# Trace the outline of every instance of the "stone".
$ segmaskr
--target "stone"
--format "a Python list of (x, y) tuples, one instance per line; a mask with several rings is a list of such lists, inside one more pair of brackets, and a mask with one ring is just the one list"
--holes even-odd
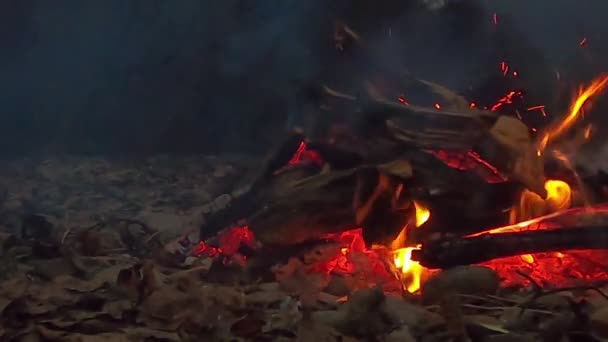
[(430, 304), (431, 303), (435, 304), (440, 302), (444, 296), (456, 294), (474, 294), (478, 295), (491, 294), (495, 294), (499, 287), (500, 283), (500, 279), (496, 272), (489, 268), (480, 266), (461, 266), (445, 270), (433, 276), (425, 282), (421, 289), (423, 301)]

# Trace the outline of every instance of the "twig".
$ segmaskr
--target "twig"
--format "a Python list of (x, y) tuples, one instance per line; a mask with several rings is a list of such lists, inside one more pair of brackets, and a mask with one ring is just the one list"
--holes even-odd
[[(491, 311), (503, 311), (511, 308), (512, 307), (504, 306), (498, 306), (494, 307), (478, 305), (468, 304), (462, 304), (462, 307), (475, 309)], [(538, 313), (554, 315), (555, 313), (551, 311), (546, 310), (534, 309), (528, 309), (528, 311)]]
[(67, 238), (71, 233), (71, 231), (72, 229), (68, 227), (62, 236), (60, 243), (62, 245), (64, 245)]
[(460, 297), (469, 299), (482, 301), (487, 302), (491, 302), (497, 304), (501, 304), (506, 302), (508, 303), (512, 303), (513, 301), (499, 297), (491, 296), (483, 296), (467, 294), (456, 294)]
[(608, 299), (608, 295), (606, 294), (600, 289), (595, 286), (589, 285), (576, 286), (568, 287), (564, 287), (548, 290), (543, 290), (541, 286), (532, 278), (528, 275), (518, 270), (516, 272), (521, 276), (530, 281), (533, 287), (534, 294), (528, 299), (521, 303), (517, 305), (521, 307), (519, 315), (521, 316), (526, 310), (531, 305), (541, 297), (558, 293), (563, 292), (571, 291), (592, 290), (600, 294), (603, 298)]
[(491, 295), (487, 295), (488, 298), (490, 298), (494, 299), (498, 301), (502, 301), (504, 302), (511, 303), (516, 304), (514, 303), (518, 303), (521, 301), (514, 299), (504, 298), (499, 296)]
[[(504, 311), (513, 307), (511, 306), (488, 306), (469, 304), (461, 304), (461, 307), (465, 308), (481, 310), (492, 311)], [(528, 308), (527, 311), (537, 313), (551, 315), (556, 315), (556, 313), (551, 311), (539, 309), (532, 309)], [(423, 307), (429, 311), (435, 311), (440, 309), (442, 307), (439, 305), (432, 305), (428, 306)]]

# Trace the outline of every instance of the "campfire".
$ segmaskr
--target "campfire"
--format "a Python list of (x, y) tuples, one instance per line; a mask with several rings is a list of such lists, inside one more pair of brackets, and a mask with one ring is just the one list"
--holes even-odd
[[(224, 209), (209, 217), (201, 228), (202, 241), (195, 253), (223, 258), (224, 262), (245, 265), (252, 259), (289, 260), (272, 265), (278, 278), (297, 260), (309, 272), (347, 277), (352, 289), (380, 285), (388, 292), (418, 292), (426, 279), (439, 270), (462, 265), (484, 265), (496, 271), (506, 285), (528, 285), (532, 282), (553, 285), (573, 284), (582, 279), (588, 282), (608, 280), (605, 268), (599, 261), (608, 254), (608, 234), (602, 225), (608, 206), (602, 204), (606, 194), (593, 190), (599, 185), (593, 175), (574, 167), (570, 159), (579, 147), (591, 138), (591, 126), (580, 128), (581, 118), (593, 97), (608, 85), (608, 76), (600, 76), (579, 90), (566, 114), (540, 130), (528, 128), (519, 118), (495, 114), (496, 110), (510, 102), (517, 92), (510, 92), (493, 107), (480, 109), (441, 86), (425, 81), (418, 82), (446, 100), (430, 108), (414, 106), (402, 96), (392, 101), (378, 98), (362, 99), (325, 87), (326, 95), (336, 101), (347, 102), (359, 116), (347, 136), (331, 136), (324, 139), (308, 139), (299, 132), (294, 133), (268, 161), (266, 166), (251, 188)], [(365, 280), (354, 284), (355, 275)]]

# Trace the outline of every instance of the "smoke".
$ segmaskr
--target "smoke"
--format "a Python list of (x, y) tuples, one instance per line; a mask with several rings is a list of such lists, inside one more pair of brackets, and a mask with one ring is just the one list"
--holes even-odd
[(217, 2), (203, 2), (195, 0), (172, 1), (112, 0), (100, 2), (92, 1), (64, 0), (51, 3), (42, 0), (18, 1), (1, 4), (3, 53), (0, 57), (0, 83), (3, 89), (1, 142), (5, 153), (30, 150), (41, 147), (48, 150), (63, 148), (66, 141), (73, 142), (71, 149), (85, 152), (114, 151), (157, 151), (161, 150), (212, 151), (253, 145), (243, 140), (259, 138), (270, 140), (257, 126), (269, 127), (268, 120), (276, 121), (284, 130), (285, 110), (296, 89), (292, 82), (316, 77), (318, 62), (312, 49), (324, 36), (315, 22), (322, 22), (327, 9), (323, 1), (260, 1), (232, 0)]
[[(151, 0), (62, 1), (25, 0), (1, 2), (0, 39), (0, 83), (3, 95), (0, 99), (0, 152), (18, 154), (29, 152), (152, 153), (164, 152), (243, 152), (262, 151), (281, 138), (287, 126), (300, 125), (310, 104), (302, 94), (303, 85), (328, 83), (347, 86), (361, 81), (362, 75), (386, 77), (403, 68), (421, 78), (444, 84), (476, 100), (490, 102), (513, 85), (530, 89), (530, 101), (550, 101), (549, 107), (557, 111), (564, 103), (556, 98), (555, 71), (559, 69), (568, 88), (606, 68), (608, 48), (601, 43), (608, 30), (602, 21), (608, 3), (601, 0), (534, 2), (521, 0), (499, 1), (436, 1), (425, 5), (423, 1), (386, 0), (373, 2), (363, 1), (232, 0), (209, 2), (194, 0), (169, 1)], [(337, 18), (343, 21), (362, 36), (366, 52), (336, 54), (331, 35)], [(518, 81), (505, 81), (497, 65), (504, 59), (522, 75)], [(587, 47), (581, 48), (578, 42), (587, 37)], [(498, 23), (492, 22), (496, 12)]]

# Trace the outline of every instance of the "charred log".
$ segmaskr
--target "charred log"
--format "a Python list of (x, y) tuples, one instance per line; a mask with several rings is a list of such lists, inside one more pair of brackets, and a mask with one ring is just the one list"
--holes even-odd
[(508, 233), (479, 235), (474, 237), (454, 238), (445, 238), (425, 242), (421, 249), (413, 252), (412, 258), (420, 262), (423, 266), (431, 268), (448, 268), (461, 265), (467, 265), (484, 262), (494, 259), (531, 253), (539, 253), (571, 250), (594, 249), (608, 249), (608, 228), (604, 226), (587, 226), (583, 227), (566, 228), (547, 230), (539, 230)]
[(258, 211), (246, 219), (250, 228), (261, 243), (273, 245), (289, 245), (317, 240), (326, 235), (358, 227), (364, 227), (364, 236), (369, 243), (385, 243), (396, 237), (409, 218), (402, 203), (408, 199), (393, 198), (400, 181), (371, 167), (359, 168), (316, 175), (289, 183), (273, 192), (267, 192), (263, 202)]
[[(299, 148), (303, 140), (303, 136), (298, 132), (295, 132), (289, 136), (271, 157), (267, 161), (261, 172), (256, 178), (248, 190), (236, 197), (225, 207), (205, 218), (205, 222), (201, 226), (199, 230), (200, 240), (205, 240), (213, 236), (223, 229), (253, 214), (260, 206), (259, 199), (263, 197), (265, 192), (272, 188), (272, 184), (276, 184), (281, 178), (274, 177), (275, 172), (286, 165), (293, 157)], [(312, 174), (300, 168), (307, 175)]]

